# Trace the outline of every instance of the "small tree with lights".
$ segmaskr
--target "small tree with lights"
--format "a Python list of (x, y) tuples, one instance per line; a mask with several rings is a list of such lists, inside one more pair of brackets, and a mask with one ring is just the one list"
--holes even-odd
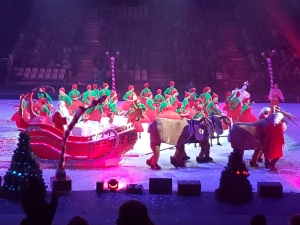
[(245, 204), (253, 200), (253, 195), (252, 188), (251, 184), (248, 179), (249, 174), (245, 164), (243, 161), (241, 153), (238, 151), (233, 151), (229, 157), (228, 163), (224, 170), (222, 171), (220, 181), (219, 187), (216, 191), (216, 196), (219, 201), (228, 203), (237, 204)]
[(4, 177), (3, 193), (3, 197), (9, 199), (19, 201), (21, 196), (22, 190), (24, 186), (27, 179), (31, 177), (36, 177), (39, 181), (40, 188), (46, 196), (46, 188), (45, 183), (43, 177), (43, 173), (40, 168), (39, 164), (36, 160), (32, 151), (30, 143), (30, 135), (26, 132), (20, 132), (19, 137), (19, 141), (17, 149), (15, 149), (12, 158), (10, 167)]

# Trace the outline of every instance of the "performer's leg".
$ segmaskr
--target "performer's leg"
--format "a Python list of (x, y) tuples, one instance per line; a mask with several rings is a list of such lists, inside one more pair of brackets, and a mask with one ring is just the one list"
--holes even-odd
[(219, 140), (219, 137), (221, 136), (217, 135), (217, 145), (223, 146), (222, 145)]
[(269, 165), (269, 169), (273, 171), (273, 170), (277, 170), (277, 168), (275, 166), (276, 163), (279, 159), (280, 158), (276, 158), (271, 160)]
[(250, 162), (250, 166), (253, 167), (258, 167), (259, 165), (257, 163), (261, 150), (254, 150), (251, 161)]
[(148, 160), (147, 159), (146, 163), (148, 166), (150, 163), (151, 168), (157, 170), (161, 169), (161, 168), (157, 163), (159, 158), (160, 150), (160, 143), (156, 143), (152, 142), (151, 141), (150, 146), (153, 152), (153, 156)]

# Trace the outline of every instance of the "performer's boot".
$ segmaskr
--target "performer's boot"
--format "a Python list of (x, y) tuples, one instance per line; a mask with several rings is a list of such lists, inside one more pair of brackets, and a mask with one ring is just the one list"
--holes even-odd
[[(152, 151), (153, 149), (153, 154), (151, 162), (151, 169), (156, 170), (160, 170), (161, 168), (157, 163), (159, 158), (160, 152), (160, 145), (154, 144), (156, 143), (152, 143), (150, 144), (151, 146)], [(153, 147), (155, 148), (152, 148)]]
[(271, 171), (274, 171), (278, 169), (275, 167), (276, 162), (280, 159), (278, 158), (274, 158), (276, 159), (273, 159), (270, 161), (269, 168)]
[(263, 162), (263, 157), (262, 159), (263, 153), (263, 151), (261, 150), (259, 155), (258, 162)]

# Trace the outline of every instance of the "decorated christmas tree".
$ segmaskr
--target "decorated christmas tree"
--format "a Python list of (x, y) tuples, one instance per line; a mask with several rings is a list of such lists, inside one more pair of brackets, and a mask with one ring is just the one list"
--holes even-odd
[(4, 177), (3, 194), (4, 197), (9, 199), (16, 200), (20, 200), (21, 193), (24, 186), (29, 177), (36, 177), (39, 181), (40, 188), (42, 189), (46, 195), (46, 188), (43, 177), (43, 174), (38, 163), (34, 157), (31, 147), (30, 142), (30, 135), (26, 132), (20, 132), (19, 137), (19, 141), (17, 149), (15, 149), (12, 158), (10, 167)]
[(253, 197), (252, 187), (247, 177), (249, 176), (248, 170), (243, 162), (242, 155), (237, 151), (235, 151), (230, 154), (228, 163), (224, 170), (222, 171), (220, 181), (219, 187), (216, 191), (216, 196), (220, 201), (228, 203), (237, 204), (244, 204), (252, 201)]

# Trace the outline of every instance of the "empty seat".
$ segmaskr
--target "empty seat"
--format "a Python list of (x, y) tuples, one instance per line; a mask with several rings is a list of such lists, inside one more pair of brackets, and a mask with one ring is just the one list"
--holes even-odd
[(30, 73), (30, 79), (36, 79), (36, 73)]
[(59, 70), (59, 74), (65, 74), (65, 69), (63, 68)]
[(51, 74), (52, 73), (52, 69), (51, 68), (47, 68), (46, 71), (46, 73), (50, 73)]
[(57, 79), (58, 78), (58, 74), (56, 73), (52, 73), (51, 75), (51, 79)]
[(133, 70), (129, 70), (128, 73), (129, 77), (132, 78), (134, 77), (134, 71)]
[(147, 70), (142, 70), (141, 75), (141, 80), (143, 81), (147, 81)]
[(38, 73), (38, 69), (36, 68), (32, 68), (32, 73), (36, 73), (37, 74)]
[(31, 68), (27, 68), (26, 67), (25, 72), (30, 74), (31, 72)]
[(46, 72), (44, 75), (44, 79), (50, 79), (51, 78), (51, 74)]
[(53, 73), (54, 73), (58, 74), (59, 72), (59, 71), (56, 67), (54, 70), (53, 68)]
[(24, 73), (23, 76), (25, 79), (29, 79), (29, 73)]
[(44, 73), (38, 73), (37, 78), (39, 79), (43, 79), (44, 77)]
[(59, 73), (58, 75), (58, 79), (64, 80), (62, 79), (64, 79), (64, 75), (66, 74), (63, 73)]
[(44, 68), (40, 68), (39, 71), (39, 73), (45, 73), (45, 69)]
[(140, 70), (135, 70), (135, 75), (140, 75)]
[(141, 79), (140, 74), (135, 74), (134, 78), (137, 82), (138, 81)]

